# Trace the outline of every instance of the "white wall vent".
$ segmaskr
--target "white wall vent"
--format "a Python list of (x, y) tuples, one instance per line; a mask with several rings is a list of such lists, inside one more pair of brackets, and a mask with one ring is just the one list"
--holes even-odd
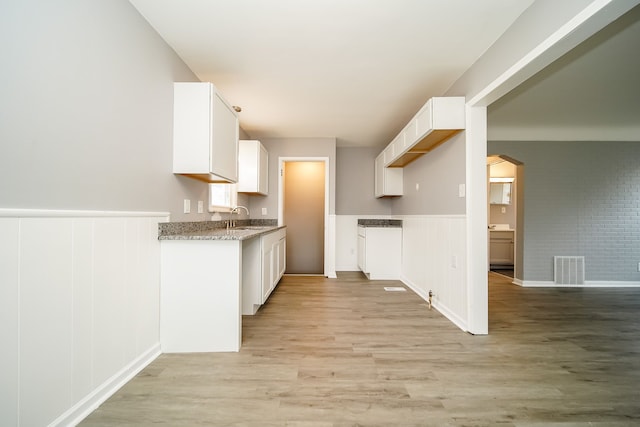
[(556, 285), (583, 285), (585, 276), (585, 263), (584, 256), (554, 256), (554, 280)]

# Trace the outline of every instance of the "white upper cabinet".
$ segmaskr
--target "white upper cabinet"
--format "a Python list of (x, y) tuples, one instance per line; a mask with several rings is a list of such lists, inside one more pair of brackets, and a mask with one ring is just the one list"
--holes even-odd
[(238, 183), (237, 191), (243, 193), (247, 193), (263, 195), (268, 195), (268, 153), (264, 146), (257, 140), (240, 140), (239, 145), (239, 160)]
[(238, 145), (239, 127), (237, 114), (217, 90), (213, 84), (206, 82), (182, 82), (174, 84), (174, 124), (173, 147), (173, 172), (207, 182), (227, 182), (235, 183), (238, 179)]
[(374, 190), (376, 198), (392, 196), (403, 196), (403, 168), (388, 168), (384, 167), (385, 158), (389, 154), (391, 149), (389, 147), (384, 151), (375, 159), (375, 171), (374, 169), (375, 183)]
[(455, 134), (465, 129), (465, 97), (435, 97), (430, 99), (426, 103), (393, 141), (388, 145), (392, 147), (393, 155), (385, 158), (385, 167), (403, 167), (447, 140)]

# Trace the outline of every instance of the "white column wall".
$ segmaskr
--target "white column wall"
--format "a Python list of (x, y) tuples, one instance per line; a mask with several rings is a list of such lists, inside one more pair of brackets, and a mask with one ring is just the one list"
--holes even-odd
[(464, 215), (413, 215), (393, 217), (403, 221), (402, 270), (402, 281), (424, 299), (428, 301), (429, 291), (433, 292), (432, 302), (434, 307), (465, 332), (468, 328), (466, 269), (466, 219)]

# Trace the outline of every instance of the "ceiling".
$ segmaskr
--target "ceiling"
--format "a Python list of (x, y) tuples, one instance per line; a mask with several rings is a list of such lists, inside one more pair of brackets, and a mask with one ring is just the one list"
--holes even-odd
[(488, 140), (577, 140), (600, 141), (640, 141), (640, 55), (638, 51), (640, 44), (640, 6), (636, 6), (624, 15), (488, 107)]
[[(231, 104), (241, 106), (240, 125), (252, 138), (287, 137), (336, 137), (338, 146), (385, 146), (431, 96), (441, 96), (486, 50), (534, 0), (133, 0), (129, 0), (201, 80), (214, 83)], [(491, 105), (488, 110), (489, 140), (637, 140), (640, 133), (640, 54), (640, 5)]]
[(214, 83), (232, 105), (241, 106), (240, 125), (252, 138), (285, 137), (336, 137), (338, 146), (385, 146), (431, 96), (441, 96), (487, 49), (534, 0), (525, 0), (175, 0), (129, 0), (200, 79)]

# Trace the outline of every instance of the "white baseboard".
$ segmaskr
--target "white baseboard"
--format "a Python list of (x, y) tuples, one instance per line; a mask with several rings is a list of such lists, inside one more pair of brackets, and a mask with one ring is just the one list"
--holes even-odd
[(584, 287), (640, 287), (640, 281), (586, 281)]
[(74, 426), (78, 424), (90, 414), (147, 366), (161, 354), (160, 343), (156, 344), (99, 386), (89, 394), (51, 423), (48, 427), (59, 426)]
[(357, 265), (358, 264), (352, 264), (346, 265), (348, 264), (345, 264), (341, 265), (336, 265), (336, 271), (360, 271), (360, 270)]
[(569, 288), (573, 288), (606, 287), (610, 288), (631, 287), (640, 287), (640, 282), (630, 281), (587, 281), (583, 284), (565, 284), (559, 285), (552, 281), (522, 281), (518, 279), (514, 279), (513, 283), (523, 287), (546, 287)]

